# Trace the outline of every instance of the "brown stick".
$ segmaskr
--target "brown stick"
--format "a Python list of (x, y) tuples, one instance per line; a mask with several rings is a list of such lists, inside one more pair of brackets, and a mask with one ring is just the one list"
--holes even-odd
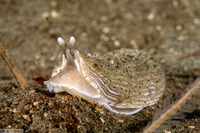
[(198, 77), (195, 82), (188, 86), (186, 90), (188, 90), (183, 97), (179, 100), (168, 110), (163, 114), (154, 122), (143, 132), (146, 133), (152, 133), (154, 131), (169, 118), (179, 110), (195, 93), (200, 87), (200, 77)]
[(195, 52), (191, 53), (187, 55), (183, 56), (179, 58), (177, 58), (177, 60), (181, 60), (185, 58), (187, 58), (193, 56), (199, 56), (200, 54), (200, 52)]
[(22, 75), (19, 70), (14, 63), (12, 59), (1, 43), (0, 44), (0, 52), (4, 59), (7, 63), (12, 72), (16, 78), (22, 89), (26, 88), (28, 85), (28, 84), (25, 79)]

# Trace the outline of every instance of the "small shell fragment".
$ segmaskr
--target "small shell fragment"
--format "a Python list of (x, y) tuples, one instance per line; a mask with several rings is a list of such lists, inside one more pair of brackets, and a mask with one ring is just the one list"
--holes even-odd
[(104, 106), (104, 107), (113, 112), (128, 115), (136, 113), (145, 107), (150, 106), (156, 103), (162, 95), (164, 90), (165, 84), (164, 72), (159, 64), (155, 62), (151, 56), (147, 53), (143, 51), (130, 49), (123, 49), (114, 51), (104, 54), (91, 54), (87, 55), (77, 50), (75, 46), (75, 38), (71, 36), (68, 47), (63, 38), (58, 38), (58, 42), (62, 45), (65, 44), (61, 63), (53, 71), (52, 76), (49, 80), (45, 82), (49, 91), (54, 91), (55, 93), (65, 91), (72, 95), (80, 97), (92, 103), (97, 103)]

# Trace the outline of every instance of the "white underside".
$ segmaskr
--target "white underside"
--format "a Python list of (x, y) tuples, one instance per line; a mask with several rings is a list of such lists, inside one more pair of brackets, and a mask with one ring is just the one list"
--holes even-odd
[[(136, 113), (143, 109), (144, 108), (137, 108), (139, 109), (133, 108), (132, 107), (133, 111), (127, 111), (120, 112), (116, 110), (115, 110), (105, 101), (99, 100), (104, 98), (101, 97), (101, 95), (90, 95), (86, 92), (81, 91), (81, 92), (79, 91), (80, 89), (70, 87), (70, 86), (63, 85), (61, 84), (62, 85), (57, 85), (53, 83), (50, 83), (47, 81), (43, 83), (46, 85), (47, 85), (47, 87), (50, 92), (54, 91), (56, 93), (61, 92), (65, 92), (65, 91), (72, 95), (74, 95), (80, 97), (81, 94), (83, 99), (83, 95), (87, 96), (85, 97), (90, 97), (92, 99), (97, 99), (93, 101), (96, 103), (98, 103), (98, 104), (103, 106), (110, 111), (116, 113), (120, 114), (131, 115)], [(126, 108), (116, 107), (114, 108), (123, 109), (125, 110)], [(127, 108), (127, 109), (128, 110), (132, 109), (131, 108)]]
[[(136, 113), (143, 109), (144, 108), (133, 108), (132, 109), (134, 111), (127, 111), (120, 112), (116, 110), (115, 111), (112, 107), (111, 109), (111, 106), (104, 102), (98, 102), (99, 105), (102, 105), (107, 109), (112, 112), (120, 114), (131, 115)], [(116, 107), (119, 109), (126, 109), (126, 108), (124, 108)], [(127, 108), (128, 109), (126, 110), (130, 109), (131, 109), (131, 108)]]
[(96, 99), (100, 98), (100, 94), (94, 95), (90, 95), (90, 93), (83, 91), (85, 90), (79, 91), (81, 90), (80, 88), (76, 88), (71, 86), (69, 86), (65, 84), (58, 84), (60, 85), (52, 83), (51, 83), (47, 81), (43, 83), (46, 85), (47, 85), (47, 87), (50, 92), (54, 91), (55, 93), (62, 92), (66, 91), (67, 92), (71, 94), (71, 95), (75, 95), (81, 97), (80, 95), (84, 95), (91, 98)]

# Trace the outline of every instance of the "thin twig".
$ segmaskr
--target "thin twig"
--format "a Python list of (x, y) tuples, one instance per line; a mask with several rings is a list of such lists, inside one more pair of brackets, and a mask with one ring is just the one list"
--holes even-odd
[(195, 81), (195, 82), (188, 86), (186, 90), (188, 90), (183, 97), (179, 100), (168, 110), (163, 114), (154, 122), (143, 132), (146, 133), (152, 133), (154, 131), (169, 118), (174, 114), (189, 100), (195, 93), (200, 87), (200, 77), (198, 77)]
[(187, 55), (177, 58), (177, 60), (181, 60), (185, 58), (187, 58), (193, 56), (199, 56), (200, 54), (200, 52), (195, 52), (191, 53)]
[(16, 78), (22, 89), (23, 88), (24, 89), (25, 88), (29, 85), (28, 84), (25, 79), (22, 75), (19, 70), (14, 63), (12, 59), (1, 43), (0, 44), (0, 52), (4, 59), (6, 61), (12, 72)]

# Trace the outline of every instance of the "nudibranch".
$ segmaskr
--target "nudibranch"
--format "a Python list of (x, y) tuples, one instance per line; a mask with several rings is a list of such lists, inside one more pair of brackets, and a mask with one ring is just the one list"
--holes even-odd
[(58, 41), (63, 51), (62, 58), (59, 66), (55, 67), (49, 80), (45, 82), (49, 91), (53, 91), (56, 93), (65, 91), (72, 95), (79, 97), (86, 100), (91, 103), (97, 103), (104, 106), (104, 107), (113, 112), (127, 115), (134, 114), (141, 110), (145, 107), (150, 106), (156, 103), (162, 95), (164, 90), (165, 84), (165, 80), (164, 73), (159, 64), (147, 53), (141, 50), (125, 49), (116, 50), (105, 54), (89, 54), (87, 55), (78, 50), (75, 45), (75, 38), (71, 37), (69, 41), (69, 45), (59, 36)]

